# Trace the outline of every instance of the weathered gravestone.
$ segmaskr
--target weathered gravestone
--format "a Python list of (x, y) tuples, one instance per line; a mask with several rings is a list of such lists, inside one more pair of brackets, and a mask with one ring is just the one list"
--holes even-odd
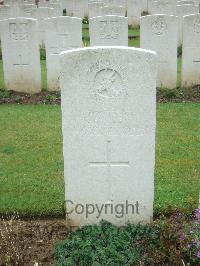
[(22, 0), (23, 4), (34, 4), (35, 6), (35, 0), (23, 0), (23, 2)]
[(140, 22), (140, 18), (142, 11), (142, 4), (141, 0), (127, 0), (127, 12), (128, 20), (128, 24), (132, 26), (139, 26)]
[(107, 6), (103, 5), (105, 6), (101, 7), (101, 12), (102, 16), (107, 15), (125, 16), (126, 12), (126, 10), (124, 6)]
[(178, 19), (176, 16), (160, 15), (150, 15), (148, 16), (141, 17), (140, 34), (141, 38), (140, 43), (141, 48), (156, 51), (158, 55), (158, 65), (157, 86), (160, 87), (175, 88), (177, 80), (177, 41)]
[(177, 5), (176, 8), (176, 13), (178, 17), (179, 20), (178, 25), (178, 46), (182, 45), (182, 35), (183, 31), (182, 27), (183, 21), (183, 17), (186, 15), (194, 14), (198, 13), (198, 7), (195, 5), (187, 4), (183, 4), (185, 5)]
[(174, 0), (156, 0), (158, 1), (153, 1), (151, 7), (150, 13), (153, 14), (161, 14), (172, 15), (176, 15), (176, 2), (178, 1)]
[(4, 5), (11, 5), (12, 4), (12, 0), (4, 0)]
[(21, 6), (22, 16), (24, 17), (31, 18), (35, 18), (36, 14), (36, 9), (37, 9), (36, 5), (32, 4), (25, 4)]
[(66, 9), (66, 15), (68, 16), (72, 16), (73, 14), (73, 1), (71, 0), (62, 0), (62, 5), (63, 9)]
[(93, 3), (89, 3), (88, 6), (89, 14), (89, 18), (96, 17), (96, 16), (100, 16), (101, 14), (101, 7), (102, 7), (105, 5), (101, 2), (91, 2)]
[(142, 12), (148, 12), (148, 0), (141, 0), (141, 8)]
[(80, 18), (75, 18), (65, 16), (61, 17), (46, 19), (45, 24), (45, 42), (46, 54), (47, 72), (47, 76), (48, 90), (53, 91), (59, 90), (59, 82), (60, 70), (59, 59), (58, 55), (62, 52), (70, 49), (82, 47), (82, 22)]
[(188, 87), (194, 85), (200, 84), (200, 14), (186, 16), (184, 16), (183, 31), (183, 44), (182, 63), (182, 86), (184, 87)]
[(128, 23), (127, 18), (118, 16), (108, 15), (109, 16), (96, 17), (89, 19), (90, 45), (93, 46), (102, 46), (117, 45), (128, 46)]
[(74, 17), (83, 18), (88, 16), (88, 0), (73, 0), (73, 15)]
[(69, 226), (79, 226), (98, 223), (102, 218), (120, 226), (126, 223), (149, 222), (153, 215), (154, 181), (155, 146), (156, 106), (156, 56), (154, 52), (134, 48), (116, 47), (95, 47), (68, 51), (60, 55), (62, 73), (61, 75), (62, 115), (64, 146), (65, 188), (66, 193), (67, 219)]
[(55, 15), (55, 10), (53, 8), (45, 7), (38, 7), (36, 10), (35, 15), (38, 20), (38, 32), (39, 42), (41, 46), (44, 46), (45, 38), (45, 19), (56, 16)]
[(51, 3), (50, 2), (49, 7), (54, 9), (54, 10), (53, 13), (54, 11), (54, 16), (62, 16), (63, 14), (63, 12), (61, 4), (57, 3)]
[(10, 6), (6, 5), (2, 5), (0, 8), (0, 20), (2, 20), (6, 19), (10, 17), (11, 11)]
[(37, 20), (34, 19), (18, 18), (15, 19), (11, 19), (5, 20), (0, 22), (3, 63), (5, 85), (8, 90), (12, 90), (16, 91), (32, 93), (41, 92), (41, 73), (40, 62), (39, 45), (37, 35)]
[(127, 0), (103, 0), (100, 2), (102, 2), (107, 6), (122, 6), (126, 8), (127, 2)]

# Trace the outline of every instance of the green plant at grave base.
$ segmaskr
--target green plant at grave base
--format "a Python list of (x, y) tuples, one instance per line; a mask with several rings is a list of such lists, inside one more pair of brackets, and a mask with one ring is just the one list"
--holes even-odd
[(0, 90), (0, 102), (6, 100), (4, 99), (8, 99), (10, 96), (10, 91), (5, 90), (1, 89)]
[(162, 95), (168, 99), (172, 99), (172, 98), (176, 97), (177, 94), (175, 93), (178, 92), (174, 89), (170, 89), (166, 88), (161, 87), (163, 88), (157, 88), (158, 93), (162, 94)]
[(59, 95), (49, 94), (44, 97), (44, 102), (45, 104), (49, 104), (56, 103), (58, 101), (60, 101), (60, 97), (62, 96)]
[(151, 258), (148, 258), (145, 252), (156, 243), (158, 243), (159, 237), (155, 230), (145, 225), (129, 225), (119, 228), (105, 221), (101, 221), (100, 225), (86, 226), (81, 229), (79, 229), (75, 232), (71, 232), (64, 243), (57, 246), (55, 254), (58, 259), (58, 266), (71, 265), (133, 265), (137, 265), (141, 260), (145, 263), (151, 263)]
[(88, 25), (89, 23), (89, 19), (90, 18), (86, 17), (82, 20), (82, 23)]
[(45, 48), (41, 48), (40, 51), (40, 60), (46, 60), (46, 53)]
[(15, 96), (15, 101), (16, 103), (20, 103), (22, 101), (22, 97), (20, 95), (16, 95), (18, 96)]
[(182, 57), (182, 46), (181, 44), (178, 48), (177, 52), (178, 58), (181, 57)]
[(133, 225), (129, 224), (123, 227), (117, 227), (105, 221), (101, 221), (99, 225), (87, 226), (81, 228), (74, 232), (70, 232), (67, 238), (64, 242), (57, 245), (55, 249), (55, 253), (59, 266), (90, 265), (136, 265), (148, 265), (152, 266), (159, 265), (187, 265), (194, 266), (199, 265), (200, 261), (200, 209), (197, 209), (194, 216), (188, 217), (177, 211), (167, 218), (162, 215), (159, 219), (155, 220), (152, 224), (146, 225)]

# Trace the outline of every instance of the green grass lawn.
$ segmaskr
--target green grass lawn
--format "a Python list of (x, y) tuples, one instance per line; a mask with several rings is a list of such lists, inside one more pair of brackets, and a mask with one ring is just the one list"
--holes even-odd
[[(61, 115), (60, 106), (42, 105), (0, 105), (0, 123), (1, 127), (0, 150), (0, 213), (17, 211), (26, 215), (58, 215), (63, 214), (64, 188), (61, 125)], [(189, 211), (192, 211), (190, 203), (194, 203), (192, 207), (197, 207), (198, 199), (198, 195), (200, 188), (200, 166), (199, 162), (200, 154), (199, 140), (200, 108), (198, 103), (183, 103), (175, 104), (169, 103), (167, 104), (158, 104), (157, 111), (157, 152), (155, 182), (155, 211), (164, 211), (170, 205), (173, 207), (185, 208)]]

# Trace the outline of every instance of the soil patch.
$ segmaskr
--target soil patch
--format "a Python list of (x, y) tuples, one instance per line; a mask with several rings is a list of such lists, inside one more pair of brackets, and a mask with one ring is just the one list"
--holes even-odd
[(14, 218), (10, 218), (12, 219), (6, 220), (0, 219), (0, 266), (9, 265), (18, 265), (22, 266), (24, 265), (28, 266), (47, 265), (55, 265), (54, 248), (56, 244), (63, 240), (67, 237), (67, 232), (66, 221), (61, 219), (37, 220), (28, 221), (24, 221)]

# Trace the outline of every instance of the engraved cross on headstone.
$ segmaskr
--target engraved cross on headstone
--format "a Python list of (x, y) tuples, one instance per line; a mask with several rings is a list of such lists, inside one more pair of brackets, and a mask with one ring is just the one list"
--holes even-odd
[(108, 198), (111, 194), (111, 178), (112, 176), (111, 171), (112, 167), (130, 167), (130, 162), (128, 161), (113, 161), (111, 158), (111, 142), (109, 139), (106, 143), (106, 159), (105, 161), (101, 161), (89, 162), (89, 166), (92, 167), (106, 167), (107, 169), (107, 178), (109, 191), (108, 192)]
[(20, 53), (18, 56), (19, 60), (18, 63), (16, 63), (12, 64), (16, 67), (20, 68), (20, 79), (23, 80), (23, 75), (24, 77), (23, 73), (24, 66), (25, 67), (29, 66), (29, 64), (23, 63), (22, 56)]

